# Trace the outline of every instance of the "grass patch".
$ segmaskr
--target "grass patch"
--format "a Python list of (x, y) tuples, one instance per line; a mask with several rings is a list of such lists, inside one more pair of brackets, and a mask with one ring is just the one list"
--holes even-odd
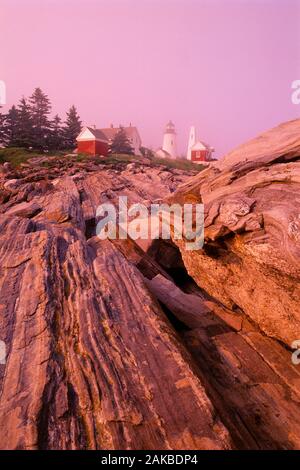
[(124, 163), (128, 163), (136, 161), (139, 157), (135, 156), (136, 155), (117, 154), (111, 154), (113, 155), (108, 155), (105, 157), (101, 157), (101, 163), (107, 164)]
[(8, 162), (15, 168), (19, 166), (23, 163), (26, 163), (28, 159), (35, 157), (61, 157), (67, 154), (69, 151), (55, 151), (47, 153), (48, 152), (39, 152), (36, 150), (29, 150), (25, 148), (13, 147), (7, 147), (5, 148), (0, 148), (0, 164), (3, 164), (4, 162)]
[(34, 156), (34, 153), (24, 148), (21, 148), (9, 147), (7, 148), (1, 148), (0, 151), (0, 163), (9, 162), (13, 167), (17, 167), (18, 166), (22, 163), (26, 163), (26, 161)]
[[(152, 167), (160, 166), (164, 166), (168, 168), (178, 169), (188, 171), (200, 172), (202, 170), (206, 168), (206, 165), (198, 164), (186, 160), (180, 159), (176, 159), (176, 160), (164, 158), (150, 157), (146, 157), (150, 161), (149, 165)], [(97, 163), (109, 164), (113, 164), (122, 163), (127, 164), (133, 162), (138, 164), (140, 159), (142, 164), (145, 157), (142, 157), (135, 155), (118, 154), (115, 154), (104, 157), (92, 157), (97, 159)]]
[(164, 158), (152, 157), (151, 160), (151, 166), (155, 166), (162, 165), (168, 167), (166, 168), (171, 168), (183, 170), (190, 171), (190, 170), (198, 172), (206, 168), (206, 166), (205, 165), (197, 164), (187, 160), (179, 159), (172, 159)]
[[(66, 151), (53, 151), (48, 153), (44, 152), (44, 153), (23, 148), (9, 147), (5, 148), (0, 148), (0, 163), (9, 162), (14, 167), (18, 167), (21, 163), (26, 163), (28, 159), (35, 157), (63, 157), (66, 155), (70, 155), (73, 153)], [(98, 156), (94, 157), (88, 154), (82, 153), (77, 154), (73, 154), (71, 160), (73, 159), (78, 162), (92, 161), (99, 164), (115, 165), (119, 164), (120, 169), (127, 165), (129, 163), (143, 163), (144, 157), (134, 155), (118, 154), (114, 154), (103, 157)], [(176, 160), (164, 158), (159, 158), (155, 157), (147, 157), (150, 167), (163, 166), (169, 169), (176, 169), (188, 171), (199, 172), (206, 168), (206, 165), (196, 164), (186, 160), (178, 159)], [(40, 166), (49, 167), (55, 166), (55, 161), (51, 162), (43, 162)]]
[(79, 154), (74, 154), (74, 159), (75, 157), (76, 161), (81, 162), (86, 160), (92, 157), (91, 156), (91, 155), (84, 153), (77, 153)]

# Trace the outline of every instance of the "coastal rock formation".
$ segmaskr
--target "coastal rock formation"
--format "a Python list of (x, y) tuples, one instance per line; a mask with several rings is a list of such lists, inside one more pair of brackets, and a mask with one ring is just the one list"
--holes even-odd
[[(98, 170), (94, 175), (81, 178), (75, 183), (71, 176), (63, 176), (49, 185), (29, 182), (27, 177), (19, 180), (19, 188), (1, 208), (1, 236), (0, 337), (7, 347), (7, 362), (1, 366), (0, 437), (1, 449), (180, 449), (185, 448), (228, 449), (234, 446), (229, 433), (219, 417), (194, 369), (192, 360), (155, 298), (151, 295), (139, 270), (109, 240), (101, 240), (89, 233), (86, 237), (86, 226), (101, 200), (112, 199), (122, 188), (132, 200), (141, 200), (145, 195), (142, 188), (128, 176)], [(159, 185), (158, 169), (154, 169), (145, 180), (158, 179), (153, 187), (150, 182), (147, 197), (156, 197), (163, 192)]]
[(238, 449), (299, 449), (300, 415), (299, 409), (300, 391), (300, 370), (291, 363), (291, 355), (275, 341), (266, 337), (242, 315), (235, 314), (212, 300), (204, 292), (188, 293), (184, 291), (159, 274), (146, 283), (150, 290), (173, 314), (186, 328), (180, 328), (180, 335), (198, 367), (198, 373), (210, 397), (234, 441)]
[[(6, 361), (0, 361), (0, 448), (5, 449), (300, 449), (300, 366), (292, 364), (290, 343), (300, 337), (299, 253), (300, 121), (287, 123), (232, 152), (221, 161), (199, 173), (167, 167), (149, 160), (114, 161), (89, 158), (81, 161), (72, 155), (64, 157), (36, 157), (16, 168), (6, 166), (0, 175), (0, 339), (6, 345)], [(97, 208), (104, 201), (117, 205), (120, 195), (128, 197), (128, 204), (142, 202), (148, 207), (153, 201), (205, 202), (205, 244), (202, 250), (188, 251), (183, 240), (154, 240), (147, 252), (132, 239), (101, 240), (96, 236)]]
[(282, 125), (243, 145), (228, 155), (217, 164), (205, 170), (188, 182), (182, 185), (175, 194), (170, 197), (171, 202), (200, 202), (204, 203), (205, 219), (205, 244), (202, 250), (187, 252), (183, 241), (174, 239), (174, 243), (179, 246), (186, 269), (198, 285), (230, 309), (241, 311), (259, 326), (264, 333), (283, 342), (289, 347), (294, 340), (300, 338), (300, 158), (300, 119)]

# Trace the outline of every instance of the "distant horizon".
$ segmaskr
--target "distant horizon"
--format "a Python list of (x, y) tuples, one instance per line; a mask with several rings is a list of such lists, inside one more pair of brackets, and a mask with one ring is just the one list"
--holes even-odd
[(144, 145), (155, 150), (162, 145), (164, 127), (171, 118), (176, 127), (179, 155), (186, 154), (190, 126), (195, 125), (198, 139), (206, 142), (215, 148), (214, 158), (219, 158), (244, 142), (272, 127), (300, 116), (300, 106), (291, 102), (291, 83), (300, 77), (300, 0), (151, 0), (45, 0), (41, 3), (36, 0), (2, 0), (0, 10), (1, 19), (0, 42), (5, 45), (0, 60), (0, 79), (5, 81), (7, 89), (6, 111), (24, 96), (28, 97), (39, 86), (49, 97), (53, 106), (52, 115), (59, 114), (63, 120), (70, 105), (75, 104), (84, 125), (100, 128), (131, 124), (138, 128)]

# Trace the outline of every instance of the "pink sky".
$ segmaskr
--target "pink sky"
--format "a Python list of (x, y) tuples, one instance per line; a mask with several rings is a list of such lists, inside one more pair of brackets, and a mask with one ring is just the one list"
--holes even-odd
[(164, 125), (170, 118), (174, 121), (178, 134), (178, 146), (181, 153), (185, 152), (190, 124), (194, 124), (198, 131), (198, 137), (216, 148), (216, 155), (220, 156), (235, 146), (262, 131), (283, 121), (299, 117), (300, 107), (291, 103), (291, 82), (300, 78), (300, 0), (0, 0), (0, 79), (7, 83), (7, 107), (17, 102), (22, 95), (28, 96), (36, 86), (41, 87), (51, 98), (54, 110), (63, 116), (66, 109), (74, 102), (85, 124), (103, 126), (133, 123), (138, 126), (144, 144), (155, 148), (161, 145)]

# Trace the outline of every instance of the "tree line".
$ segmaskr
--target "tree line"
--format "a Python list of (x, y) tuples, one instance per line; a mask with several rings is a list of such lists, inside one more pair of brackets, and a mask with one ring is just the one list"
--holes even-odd
[(13, 105), (6, 114), (2, 114), (0, 109), (0, 145), (7, 147), (19, 147), (41, 151), (74, 149), (76, 146), (76, 139), (82, 128), (82, 124), (74, 104), (66, 114), (66, 118), (64, 123), (57, 114), (51, 120), (50, 116), (52, 107), (49, 97), (39, 88), (36, 88), (31, 96), (27, 99), (23, 97), (19, 102), (17, 106)]

